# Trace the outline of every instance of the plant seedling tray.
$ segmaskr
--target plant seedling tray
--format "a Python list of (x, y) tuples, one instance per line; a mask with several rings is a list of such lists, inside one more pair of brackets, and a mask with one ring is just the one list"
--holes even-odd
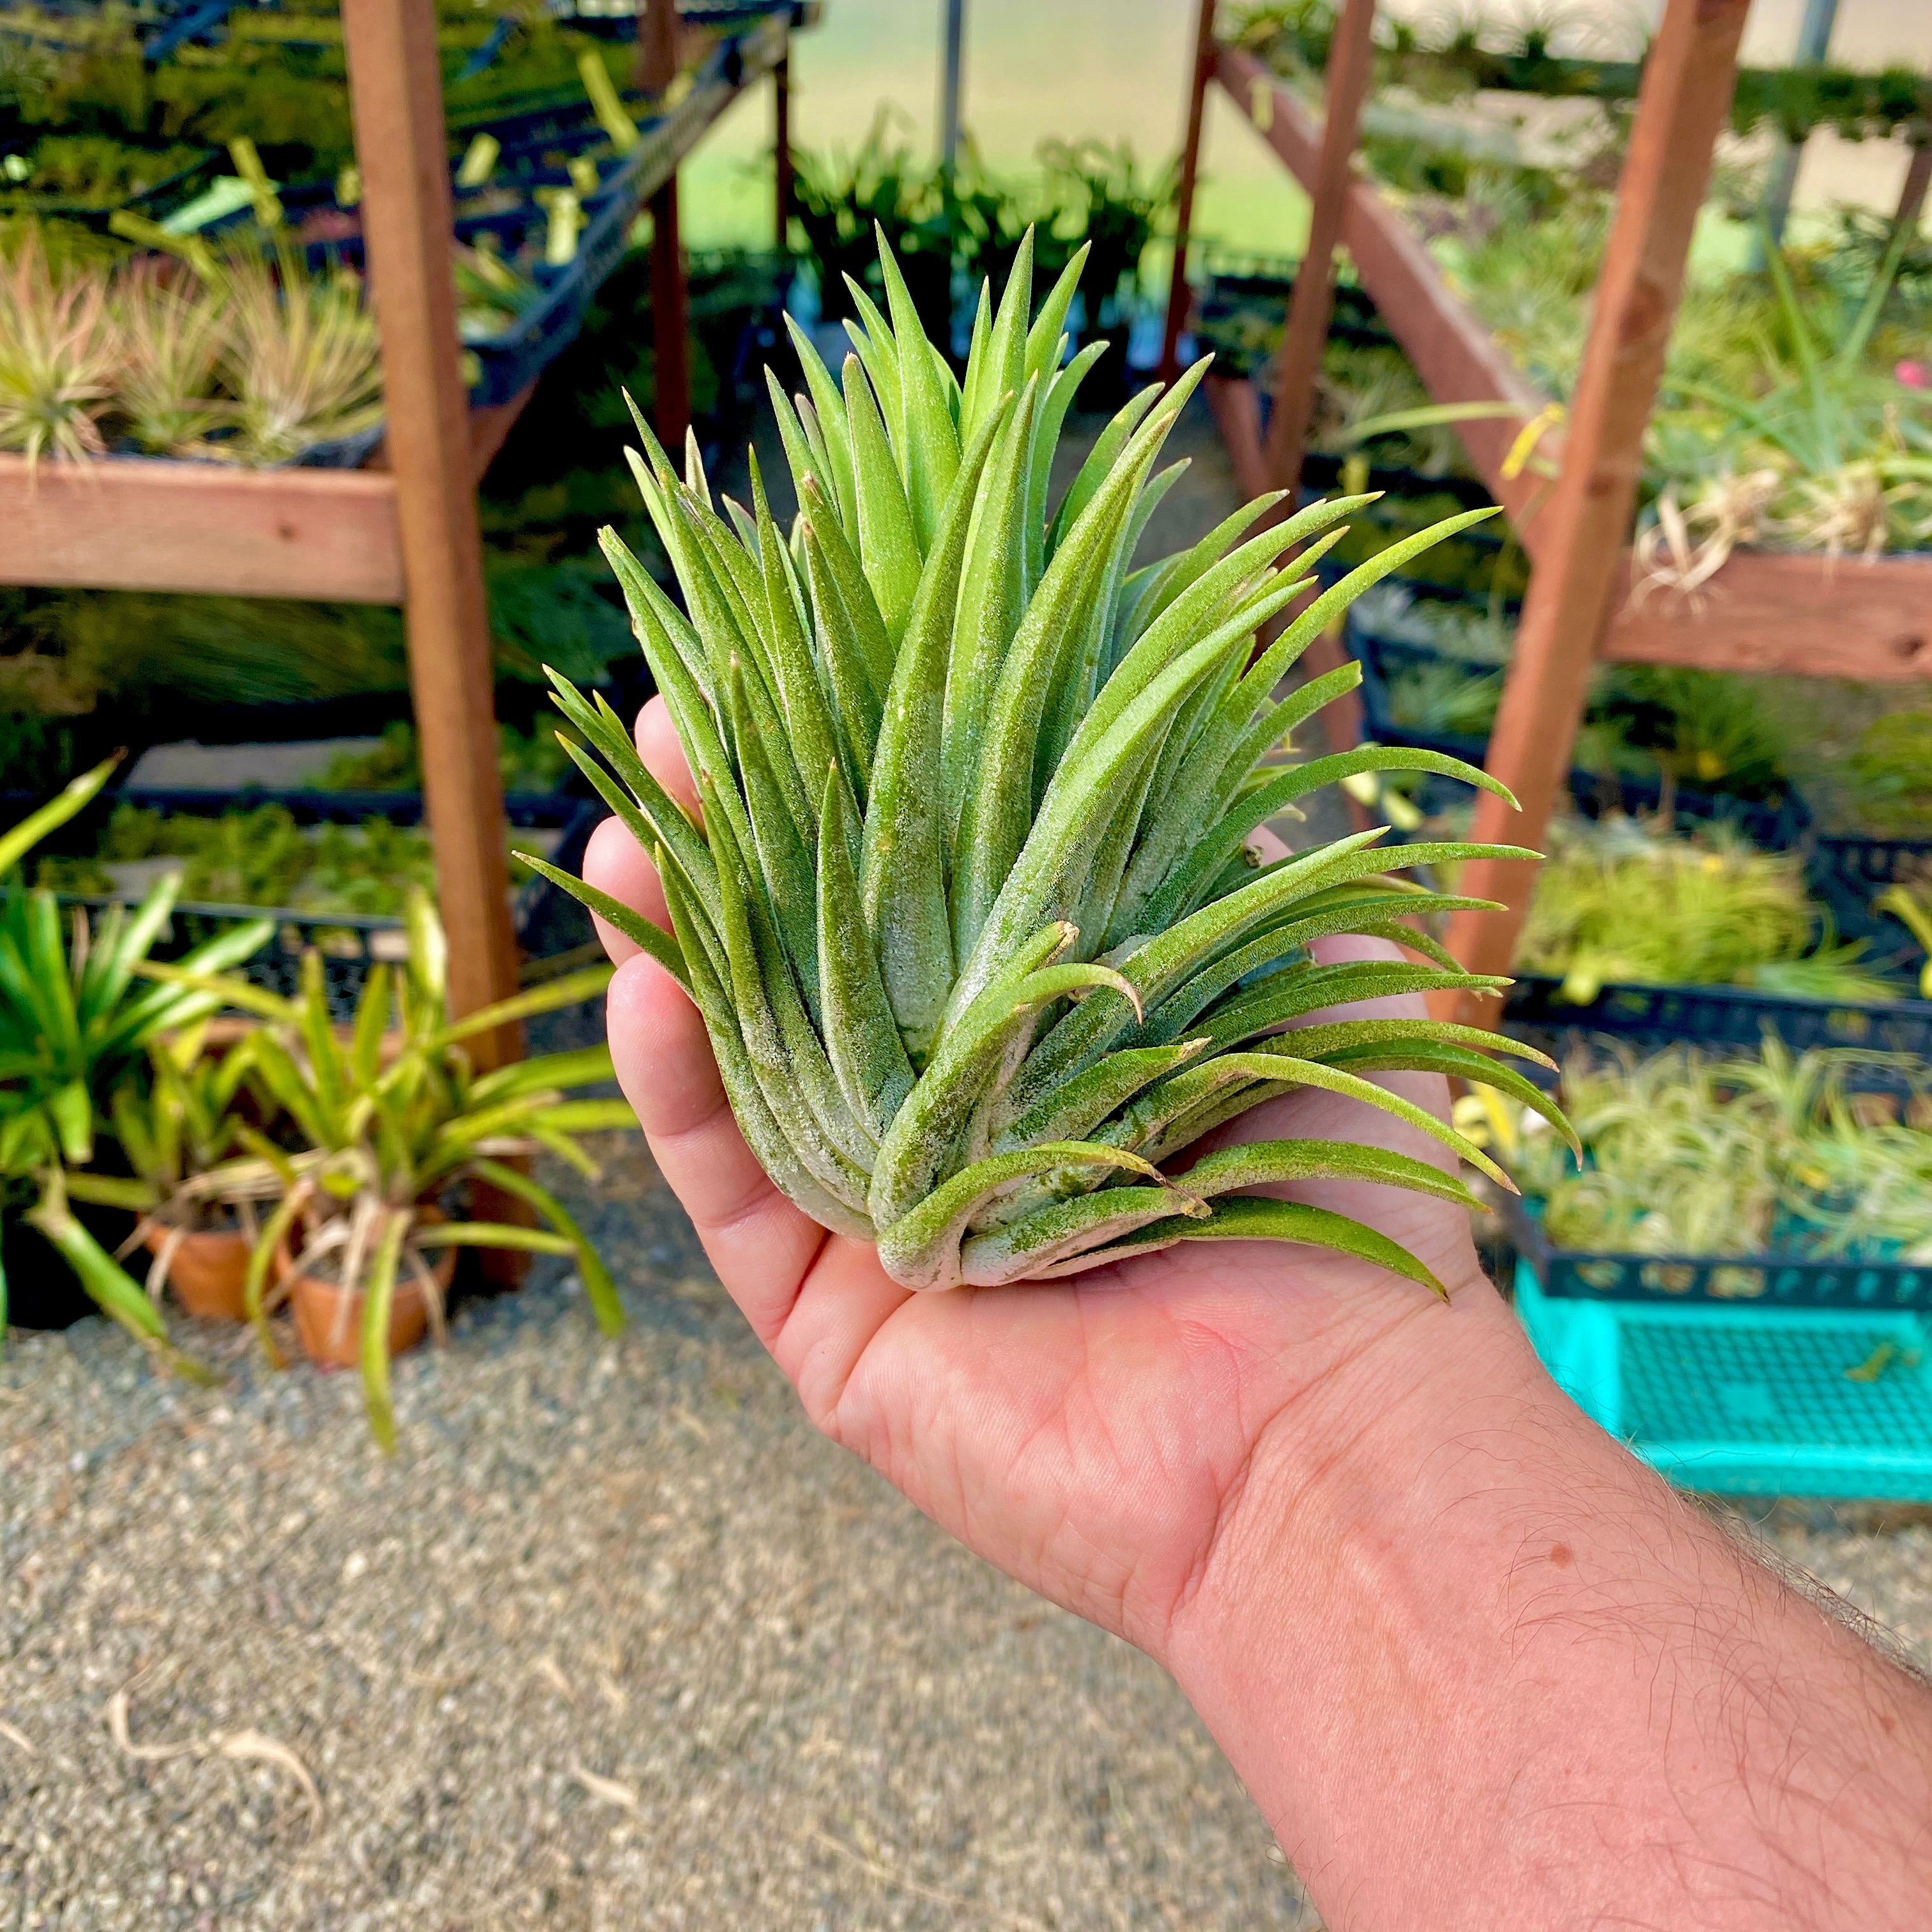
[(1898, 950), (1916, 967), (1922, 967), (1926, 955), (1902, 922), (1874, 910), (1871, 902), (1894, 882), (1932, 881), (1932, 838), (1878, 838), (1849, 835), (1820, 833), (1810, 842), (1808, 880), (1812, 895), (1828, 908), (1839, 932), (1847, 937), (1868, 939), (1884, 950)]
[[(1728, 1052), (1756, 1053), (1767, 1032), (1795, 1053), (1813, 1048), (1852, 1048), (1932, 1059), (1932, 1003), (1911, 999), (1860, 1005), (1808, 999), (1729, 986), (1607, 985), (1588, 1003), (1567, 1002), (1561, 996), (1562, 981), (1554, 976), (1520, 975), (1506, 998), (1504, 1017), (1510, 1031), (1604, 1034), (1650, 1047), (1681, 1043)], [(1892, 1084), (1875, 1072), (1868, 1084), (1882, 1088)]]
[[(1932, 1502), (1932, 1332), (1922, 1314), (1901, 1306), (1749, 1305), (1730, 1302), (1587, 1298), (1550, 1293), (1526, 1258), (1518, 1261), (1515, 1306), (1534, 1347), (1558, 1384), (1599, 1424), (1678, 1486), (1705, 1492)], [(1652, 1270), (1711, 1264), (1645, 1262)]]

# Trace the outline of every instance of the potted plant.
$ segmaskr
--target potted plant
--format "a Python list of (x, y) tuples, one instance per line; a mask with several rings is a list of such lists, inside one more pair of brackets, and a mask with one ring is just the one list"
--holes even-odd
[(188, 1312), (200, 1318), (240, 1321), (246, 1318), (244, 1291), (249, 1258), (260, 1231), (257, 1204), (279, 1191), (274, 1174), (250, 1177), (229, 1161), (239, 1144), (244, 1081), (253, 1059), (253, 1036), (247, 1036), (219, 1052), (211, 1050), (206, 1022), (149, 1041), (148, 1078), (131, 1077), (114, 1090), (109, 1110), (116, 1137), (150, 1198), (122, 1252), (145, 1245), (152, 1258), (146, 1285), (152, 1300), (170, 1286)]
[[(441, 1324), (455, 1248), (468, 1246), (573, 1256), (600, 1327), (614, 1333), (623, 1318), (613, 1281), (581, 1231), (556, 1197), (514, 1163), (545, 1149), (592, 1178), (598, 1170), (580, 1142), (584, 1134), (635, 1125), (622, 1100), (570, 1096), (613, 1076), (608, 1047), (553, 1054), (478, 1073), (464, 1042), (494, 1028), (575, 1004), (600, 992), (610, 976), (607, 966), (566, 975), (454, 1022), (448, 1013), (444, 933), (425, 894), (414, 892), (407, 907), (408, 959), (399, 972), (380, 962), (370, 970), (345, 1038), (332, 1024), (320, 954), (307, 953), (293, 998), (246, 988), (236, 1002), (262, 1022), (250, 1040), (248, 1078), (278, 1111), (291, 1147), (244, 1123), (238, 1138), (253, 1157), (226, 1163), (211, 1180), (220, 1186), (256, 1186), (272, 1174), (280, 1198), (260, 1229), (244, 1285), (244, 1308), (278, 1366), (281, 1358), (266, 1317), (276, 1300), (288, 1299), (304, 1349), (320, 1364), (360, 1366), (373, 1432), (385, 1450), (394, 1447), (388, 1359)], [(529, 1209), (545, 1226), (451, 1216), (454, 1194), (477, 1186)], [(146, 970), (163, 982), (194, 986), (196, 976), (157, 965)]]
[[(207, 940), (183, 958), (177, 983), (144, 984), (136, 976), (175, 902), (176, 880), (161, 880), (131, 913), (117, 905), (95, 922), (78, 909), (66, 927), (51, 891), (0, 886), (0, 1201), (45, 1238), (104, 1310), (178, 1369), (190, 1365), (169, 1343), (158, 1312), (74, 1209), (76, 1202), (146, 1212), (154, 1201), (151, 1184), (95, 1171), (97, 1131), (111, 1112), (112, 1098), (160, 1037), (195, 1027), (231, 1000), (240, 986), (224, 973), (261, 947), (273, 932), (268, 921), (247, 922)], [(110, 759), (72, 782), (55, 799), (0, 837), (0, 878), (4, 878), (40, 838), (82, 809), (104, 784), (116, 760)], [(0, 1320), (4, 1320), (5, 1281), (0, 1271)]]

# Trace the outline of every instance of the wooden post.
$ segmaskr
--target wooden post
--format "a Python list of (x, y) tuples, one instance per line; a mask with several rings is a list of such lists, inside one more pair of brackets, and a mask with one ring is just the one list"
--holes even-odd
[(774, 246), (782, 258), (789, 255), (789, 225), (793, 208), (794, 187), (790, 129), (790, 90), (788, 38), (787, 55), (775, 64), (772, 72), (774, 93), (775, 222)]
[(1346, 0), (1331, 38), (1324, 80), (1324, 117), (1307, 244), (1297, 271), (1284, 334), (1275, 366), (1274, 391), (1265, 449), (1270, 488), (1288, 490), (1291, 510), (1300, 475), (1324, 349), (1334, 310), (1334, 254), (1341, 233), (1346, 202), (1352, 183), (1361, 106), (1371, 77), (1375, 0)]
[(1176, 230), (1168, 296), (1156, 378), (1164, 384), (1172, 383), (1179, 374), (1178, 340), (1184, 328), (1190, 300), (1186, 267), (1197, 184), (1206, 93), (1214, 66), (1216, 0), (1198, 0), (1195, 52), (1190, 81), (1186, 127), (1176, 205)]
[[(1572, 407), (1568, 436), (1492, 742), (1488, 769), (1517, 793), (1521, 817), (1486, 794), (1478, 794), (1472, 833), (1476, 840), (1538, 845), (1569, 767), (1592, 661), (1606, 626), (1634, 504), (1643, 434), (1654, 401), (1714, 144), (1730, 110), (1738, 47), (1750, 0), (1670, 0), (1646, 66)], [(1533, 862), (1486, 860), (1464, 867), (1456, 891), (1504, 902), (1504, 911), (1455, 915), (1448, 942), (1470, 972), (1507, 973), (1534, 878)], [(1494, 1017), (1492, 1003), (1457, 1002), (1468, 1018)]]
[[(680, 232), (678, 178), (675, 170), (648, 202), (652, 223), (652, 301), (656, 370), (656, 427), (660, 440), (675, 460), (678, 460), (690, 421), (688, 350), (688, 301)], [(649, 94), (662, 97), (676, 77), (679, 64), (679, 26), (676, 0), (641, 0), (637, 70), (640, 88)]]
[[(379, 320), (390, 452), (402, 555), (411, 682), (443, 921), (448, 932), (450, 1003), (459, 1015), (514, 993), (518, 961), (508, 903), (505, 821), (498, 767), (490, 644), (475, 497), (467, 398), (460, 372), (451, 257), (452, 219), (434, 9), (430, 0), (344, 0), (343, 14), (372, 294)], [(520, 1054), (520, 1030), (512, 1026), (472, 1041), (478, 1064), (495, 1066)]]
[(1932, 185), (1932, 140), (1916, 142), (1911, 148), (1910, 160), (1894, 218), (1894, 226), (1916, 233), (1924, 209), (1928, 188)]

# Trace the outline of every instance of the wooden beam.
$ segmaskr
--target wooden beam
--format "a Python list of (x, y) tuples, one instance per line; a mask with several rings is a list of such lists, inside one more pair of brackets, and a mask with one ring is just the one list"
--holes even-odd
[(1185, 326), (1190, 299), (1186, 269), (1198, 180), (1206, 92), (1214, 64), (1216, 0), (1197, 0), (1196, 34), (1188, 98), (1186, 123), (1176, 206), (1176, 231), (1157, 379), (1164, 384), (1172, 383), (1179, 373), (1178, 342)]
[[(1708, 181), (1713, 148), (1732, 100), (1737, 51), (1750, 0), (1670, 0), (1645, 70), (1615, 215), (1598, 278), (1560, 474), (1547, 511), (1490, 748), (1488, 768), (1517, 794), (1521, 815), (1487, 794), (1478, 794), (1472, 836), (1476, 839), (1538, 845), (1569, 766), (1592, 663), (1606, 627), (1634, 506), (1643, 437), (1661, 373), (1694, 228)], [(1463, 868), (1457, 891), (1503, 902), (1501, 912), (1457, 914), (1450, 922), (1448, 944), (1472, 973), (1508, 972), (1534, 878), (1534, 861), (1475, 860)]]
[(80, 465), (46, 461), (32, 470), (22, 458), (0, 454), (0, 583), (399, 604), (404, 596), (403, 561), (392, 478), (378, 473), (314, 469), (246, 470), (214, 464), (112, 458)]
[(1614, 614), (1599, 655), (1606, 661), (1686, 665), (1715, 670), (1852, 679), (1880, 683), (1932, 680), (1932, 559), (1912, 554), (1834, 560), (1816, 554), (1737, 550), (1694, 597), (1660, 588), (1631, 602), (1628, 557), (1619, 569)]
[(1928, 188), (1932, 186), (1932, 140), (1921, 140), (1913, 144), (1894, 217), (1894, 224), (1916, 232), (1923, 212)]
[(786, 53), (772, 66), (775, 188), (774, 215), (774, 248), (782, 257), (789, 255), (789, 228), (794, 207), (794, 181), (790, 126), (790, 82), (788, 38)]
[[(1516, 368), (1463, 303), (1448, 288), (1424, 242), (1369, 182), (1355, 179), (1344, 196), (1340, 239), (1352, 256), (1357, 275), (1435, 401), (1442, 404), (1505, 402), (1517, 410), (1514, 418), (1459, 423), (1456, 430), (1473, 465), (1533, 556), (1537, 553), (1538, 514), (1549, 493), (1546, 486), (1532, 472), (1505, 478), (1502, 468), (1522, 424), (1541, 412), (1548, 400)], [(1319, 178), (1321, 130), (1303, 106), (1253, 54), (1222, 44), (1212, 50), (1214, 76), (1297, 179), (1312, 194)], [(1560, 454), (1562, 438), (1553, 431), (1539, 442), (1538, 454), (1553, 461)]]
[[(370, 277), (379, 296), (389, 453), (404, 562), (412, 702), (419, 736), (442, 916), (448, 937), (448, 986), (453, 1010), (466, 1013), (514, 993), (518, 983), (516, 948), (508, 907), (505, 822), (498, 770), (490, 646), (473, 487), (470, 410), (460, 373), (449, 250), (452, 212), (434, 7), (430, 0), (344, 0), (343, 14)], [(520, 1030), (511, 1026), (472, 1040), (473, 1056), (486, 1067), (518, 1056)]]
[(1346, 0), (1332, 32), (1324, 81), (1324, 113), (1313, 184), (1309, 239), (1297, 269), (1282, 339), (1275, 363), (1273, 398), (1265, 451), (1270, 487), (1288, 491), (1287, 509), (1293, 509), (1323, 355), (1333, 314), (1336, 248), (1340, 238), (1363, 103), (1371, 79), (1376, 0)]
[[(690, 422), (688, 350), (688, 298), (680, 230), (678, 179), (675, 167), (647, 202), (652, 219), (652, 302), (655, 368), (655, 424), (659, 439), (676, 461)], [(646, 0), (640, 18), (638, 70), (640, 86), (647, 94), (662, 96), (675, 80), (679, 67), (679, 24), (675, 0)]]

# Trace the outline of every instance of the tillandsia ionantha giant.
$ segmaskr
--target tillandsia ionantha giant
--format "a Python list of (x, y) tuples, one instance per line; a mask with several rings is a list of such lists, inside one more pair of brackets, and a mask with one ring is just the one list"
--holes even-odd
[[(1335, 1004), (1426, 988), (1487, 988), (1405, 917), (1479, 904), (1391, 880), (1372, 830), (1265, 865), (1247, 847), (1256, 829), (1322, 785), (1378, 769), (1445, 772), (1508, 796), (1495, 780), (1438, 753), (1378, 746), (1283, 764), (1269, 755), (1360, 675), (1351, 664), (1275, 698), (1282, 675), (1361, 589), (1473, 519), (1463, 515), (1396, 545), (1321, 593), (1257, 657), (1255, 634), (1300, 595), (1361, 496), (1318, 503), (1242, 539), (1278, 500), (1251, 502), (1189, 550), (1136, 569), (1136, 546), (1182, 465), (1156, 466), (1200, 369), (1124, 406), (1050, 512), (1048, 482), (1064, 417), (1102, 344), (1063, 361), (1077, 256), (1030, 317), (1031, 248), (1024, 245), (998, 308), (983, 289), (962, 382), (923, 334), (895, 260), (881, 244), (889, 319), (862, 292), (839, 380), (794, 331), (807, 393), (789, 398), (767, 374), (800, 508), (788, 532), (777, 526), (754, 464), (750, 508), (714, 499), (693, 442), (680, 478), (641, 419), (632, 467), (685, 597), (681, 611), (612, 532), (602, 538), (694, 774), (703, 811), (688, 815), (644, 767), (619, 717), (555, 677), (560, 709), (609, 764), (567, 747), (662, 871), (672, 933), (579, 882), (553, 875), (676, 976), (700, 1007), (738, 1124), (774, 1181), (829, 1229), (873, 1240), (894, 1280), (931, 1289), (1059, 1276), (1188, 1240), (1274, 1238), (1362, 1256), (1440, 1291), (1428, 1268), (1387, 1237), (1338, 1214), (1240, 1190), (1315, 1175), (1363, 1178), (1467, 1203), (1464, 1184), (1420, 1159), (1326, 1139), (1231, 1146), (1172, 1174), (1162, 1165), (1256, 1102), (1304, 1087), (1353, 1096), (1397, 1116), (1499, 1179), (1480, 1148), (1368, 1077), (1392, 1068), (1464, 1075), (1554, 1113), (1531, 1082), (1479, 1050), (1504, 1044), (1485, 1031), (1428, 1021), (1349, 1018), (1277, 1030)], [(1392, 936), (1430, 961), (1317, 964), (1309, 942), (1338, 932)], [(1504, 848), (1445, 844), (1409, 847), (1402, 862), (1424, 865)]]

